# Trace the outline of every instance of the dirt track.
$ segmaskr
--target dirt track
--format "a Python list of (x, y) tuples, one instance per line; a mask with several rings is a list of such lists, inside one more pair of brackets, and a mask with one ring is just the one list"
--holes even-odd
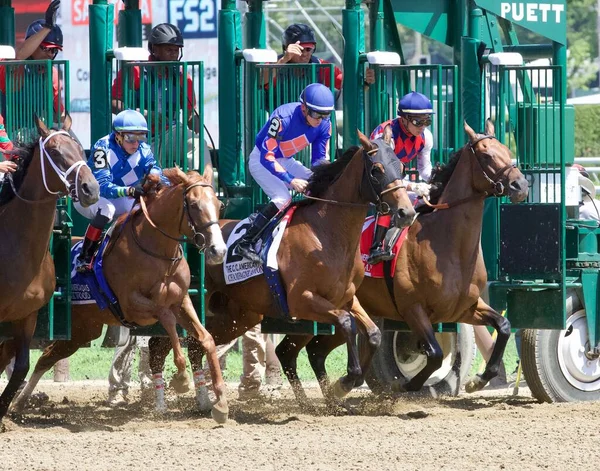
[(396, 401), (376, 401), (366, 389), (353, 393), (349, 401), (354, 415), (328, 416), (318, 391), (311, 389), (308, 396), (314, 397), (315, 411), (301, 411), (287, 389), (282, 398), (267, 404), (237, 402), (235, 389), (230, 394), (231, 419), (224, 427), (193, 412), (193, 397), (190, 393), (169, 403), (170, 412), (162, 417), (155, 417), (150, 406), (141, 403), (137, 397), (127, 408), (110, 409), (104, 405), (106, 387), (101, 381), (69, 384), (42, 383), (42, 388), (51, 399), (38, 412), (28, 412), (17, 422), (5, 419), (6, 432), (0, 435), (0, 469), (21, 470), (75, 469), (94, 470), (143, 468), (172, 469), (303, 469), (318, 470), (374, 469), (453, 469), (596, 469), (600, 458), (600, 403), (558, 404), (539, 404), (525, 395), (512, 398), (507, 390), (486, 391), (480, 395), (438, 400), (407, 398)]

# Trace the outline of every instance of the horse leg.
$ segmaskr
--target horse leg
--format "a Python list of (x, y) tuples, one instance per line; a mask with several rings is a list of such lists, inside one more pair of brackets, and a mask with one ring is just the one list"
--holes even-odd
[(170, 382), (170, 387), (173, 387), (177, 394), (182, 394), (188, 392), (190, 389), (190, 382), (186, 367), (186, 359), (177, 333), (176, 318), (174, 314), (170, 309), (164, 308), (158, 317), (160, 322), (166, 330), (173, 349), (174, 359), (174, 363), (178, 370)]
[(25, 387), (15, 402), (13, 408), (20, 413), (25, 407), (27, 402), (40, 380), (57, 362), (74, 354), (80, 347), (101, 336), (103, 324), (94, 320), (83, 316), (73, 316), (72, 325), (72, 335), (70, 340), (59, 340), (53, 342), (45, 348), (42, 356), (38, 359), (33, 372)]
[(465, 388), (466, 392), (470, 393), (483, 389), (492, 378), (497, 376), (506, 346), (510, 336), (511, 329), (509, 321), (479, 298), (477, 304), (474, 315), (473, 323), (477, 325), (486, 325), (491, 326), (496, 330), (497, 334), (496, 341), (493, 348), (492, 353), (483, 373), (472, 378), (465, 384)]
[[(316, 336), (306, 345), (306, 349), (309, 361), (312, 368), (319, 383), (323, 395), (329, 403), (334, 401), (336, 396), (334, 391), (331, 390), (329, 378), (327, 374), (325, 366), (326, 358), (332, 350), (345, 343), (345, 338), (341, 333), (336, 331), (335, 335), (320, 335)], [(342, 397), (346, 395), (346, 392)]]
[[(361, 333), (367, 337), (367, 342), (361, 356), (361, 374), (355, 379), (353, 387), (361, 386), (364, 382), (366, 372), (370, 366), (373, 357), (381, 342), (381, 333), (379, 329), (364, 310), (355, 295), (353, 300), (352, 313), (358, 322), (358, 327)], [(337, 399), (343, 398), (348, 392), (340, 385), (344, 382), (350, 381), (344, 377), (338, 379), (334, 386), (333, 391)], [(324, 355), (323, 362), (323, 371), (326, 358), (333, 349), (340, 345), (340, 343), (326, 342), (321, 345), (321, 348), (329, 348), (329, 351), (323, 351)]]
[(297, 374), (297, 360), (299, 352), (310, 342), (313, 337), (312, 335), (286, 335), (278, 345), (275, 350), (277, 356), (281, 364), (283, 370), (291, 386), (297, 401), (302, 405), (306, 405), (307, 401), (307, 397)]
[(155, 411), (161, 413), (166, 412), (167, 408), (165, 403), (163, 371), (166, 358), (171, 349), (171, 343), (168, 337), (151, 337), (148, 344), (149, 352), (149, 360), (155, 393)]
[(22, 382), (23, 382), (29, 370), (29, 347), (34, 333), (37, 320), (37, 312), (36, 310), (23, 319), (13, 322), (13, 334), (15, 349), (15, 366), (9, 382), (0, 396), (0, 421), (3, 419)]
[[(189, 295), (185, 295), (178, 318), (179, 323), (190, 332), (194, 339), (199, 343), (194, 346), (197, 354), (199, 349), (206, 352), (208, 366), (210, 371), (212, 384), (217, 401), (212, 407), (212, 412), (213, 419), (219, 423), (227, 422), (229, 409), (227, 404), (225, 386), (214, 340), (212, 336), (200, 322)], [(196, 389), (203, 388), (203, 390), (197, 392), (203, 399), (208, 397), (204, 380), (204, 375), (202, 367), (202, 356), (200, 352), (200, 359), (197, 370), (193, 368)]]
[(1, 375), (14, 357), (15, 355), (15, 347), (14, 340), (10, 339), (0, 343), (0, 375)]

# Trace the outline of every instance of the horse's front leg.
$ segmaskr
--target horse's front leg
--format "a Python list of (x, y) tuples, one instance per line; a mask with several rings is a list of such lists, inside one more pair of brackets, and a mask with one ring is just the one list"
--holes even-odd
[[(226, 398), (226, 391), (215, 343), (212, 336), (200, 322), (189, 295), (185, 294), (181, 310), (178, 317), (179, 323), (190, 332), (193, 337), (197, 340), (201, 349), (206, 353), (208, 365), (210, 372), (213, 389), (217, 400), (211, 409), (212, 417), (219, 423), (223, 423), (227, 421), (229, 411)], [(208, 397), (204, 380), (204, 373), (200, 362), (196, 371), (194, 379), (198, 394), (204, 403)], [(210, 401), (206, 404), (201, 404), (202, 407), (209, 405)]]
[(181, 394), (190, 390), (190, 383), (186, 368), (186, 360), (179, 339), (176, 326), (176, 318), (174, 312), (169, 308), (162, 308), (159, 313), (158, 318), (160, 322), (166, 330), (172, 346), (174, 355), (174, 363), (178, 370), (172, 379), (170, 383), (177, 393)]
[(496, 340), (493, 348), (492, 353), (483, 373), (472, 378), (465, 384), (465, 390), (469, 393), (475, 392), (485, 387), (490, 380), (497, 376), (507, 343), (510, 337), (511, 327), (509, 321), (479, 298), (477, 304), (472, 322), (475, 325), (484, 325), (491, 326), (496, 330), (497, 334)]
[(34, 311), (25, 318), (12, 323), (15, 352), (15, 365), (10, 379), (0, 398), (0, 421), (4, 418), (12, 401), (16, 395), (29, 370), (30, 354), (29, 347), (34, 333), (37, 320), (37, 311)]

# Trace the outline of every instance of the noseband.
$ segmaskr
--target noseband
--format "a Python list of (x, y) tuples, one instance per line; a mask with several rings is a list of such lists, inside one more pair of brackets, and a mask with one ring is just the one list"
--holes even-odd
[[(406, 187), (402, 179), (401, 183), (391, 188), (386, 189), (382, 189), (382, 185), (380, 181), (371, 175), (371, 171), (373, 164), (370, 158), (364, 158), (364, 168), (363, 177), (359, 191), (364, 198), (362, 191), (363, 189), (363, 184), (366, 179), (368, 183), (367, 187), (370, 195), (366, 198), (374, 204), (379, 215), (385, 215), (390, 213), (391, 211), (389, 204), (382, 200), (382, 196), (386, 194)], [(369, 157), (379, 151), (379, 147), (368, 151), (362, 150)]]
[(181, 237), (174, 237), (168, 234), (155, 224), (151, 219), (149, 214), (143, 197), (140, 197), (140, 203), (144, 216), (151, 226), (157, 230), (166, 237), (180, 243), (188, 242), (195, 246), (202, 253), (206, 248), (206, 238), (202, 232), (203, 231), (212, 225), (218, 224), (218, 221), (212, 220), (200, 226), (196, 225), (191, 215), (187, 198), (188, 192), (194, 188), (199, 187), (212, 187), (211, 184), (196, 182), (185, 188), (183, 192), (183, 209), (178, 227), (181, 229), (184, 213), (186, 217), (188, 226), (192, 231), (193, 235), (192, 239)]
[[(484, 194), (489, 195), (491, 194), (497, 197), (504, 195), (505, 189), (504, 185), (501, 181), (507, 170), (509, 171), (517, 166), (511, 163), (501, 168), (490, 177), (481, 165), (477, 157), (476, 160), (483, 175), (490, 185), (490, 192), (484, 190)], [(496, 137), (491, 135), (483, 135), (470, 144), (469, 142), (470, 150), (476, 158), (477, 156), (475, 149), (475, 145), (481, 141), (487, 139), (496, 139)]]
[[(45, 148), (46, 143), (53, 137), (60, 134), (64, 134), (72, 138), (68, 131), (61, 130), (50, 133), (46, 138), (39, 137), (39, 143), (41, 162), (40, 164), (41, 168), (42, 180), (46, 191), (52, 195), (64, 196), (69, 193), (73, 201), (79, 201), (77, 181), (79, 180), (79, 173), (82, 167), (87, 164), (83, 159), (76, 162), (63, 172), (54, 162)], [(50, 165), (65, 186), (65, 191), (51, 191), (48, 186), (47, 182), (45, 166), (45, 159)], [(26, 203), (41, 203), (56, 199), (53, 196), (42, 200), (28, 200), (19, 195), (14, 184), (12, 173), (8, 173), (8, 178), (13, 192), (17, 198)], [(74, 183), (70, 184), (67, 177), (75, 170), (75, 178)]]

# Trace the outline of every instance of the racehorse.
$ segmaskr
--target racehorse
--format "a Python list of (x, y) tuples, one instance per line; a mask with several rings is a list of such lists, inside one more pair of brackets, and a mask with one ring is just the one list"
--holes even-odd
[[(190, 269), (184, 257), (180, 243), (186, 240), (205, 252), (207, 264), (221, 263), (226, 249), (218, 222), (218, 217), (221, 204), (212, 188), (212, 175), (201, 175), (193, 171), (186, 174), (176, 167), (163, 172), (172, 186), (158, 186), (159, 177), (153, 174), (146, 178), (150, 181), (143, 187), (147, 192), (150, 186), (160, 187), (156, 192), (140, 199), (140, 208), (121, 216), (112, 231), (112, 239), (106, 250), (103, 260), (104, 274), (121, 306), (126, 322), (143, 326), (160, 322), (167, 332), (175, 352), (175, 363), (181, 376), (186, 376), (186, 363), (176, 329), (176, 322), (188, 330), (207, 350), (217, 401), (212, 410), (213, 418), (218, 422), (227, 421), (228, 411), (223, 381), (213, 341), (192, 309), (180, 310), (190, 284)], [(101, 335), (104, 324), (119, 325), (119, 321), (107, 310), (100, 310), (96, 304), (80, 304), (72, 306), (72, 339), (54, 342), (46, 348), (16, 405), (22, 408), (41, 377), (58, 361), (71, 355), (84, 345)]]
[(29, 369), (29, 347), (36, 326), (38, 310), (49, 302), (54, 292), (56, 282), (53, 262), (49, 252), (49, 245), (54, 223), (57, 201), (60, 195), (70, 195), (84, 206), (92, 205), (99, 199), (99, 186), (85, 162), (85, 154), (79, 142), (70, 135), (71, 119), (67, 114), (60, 130), (49, 129), (39, 118), (35, 118), (36, 126), (40, 136), (39, 141), (13, 151), (17, 158), (18, 167), (15, 174), (6, 174), (0, 195), (0, 314), (0, 322), (10, 322), (12, 326), (12, 340), (6, 341), (0, 353), (0, 371), (4, 370), (11, 358), (15, 356), (14, 371), (0, 398), (0, 422), (5, 415)]
[[(351, 388), (361, 373), (356, 342), (354, 318), (349, 311), (362, 312), (370, 325), (367, 332), (372, 352), (378, 347), (381, 338), (379, 330), (362, 309), (355, 295), (364, 275), (358, 248), (361, 230), (370, 203), (377, 204), (380, 211), (393, 213), (396, 226), (403, 227), (413, 222), (415, 213), (402, 180), (403, 168), (390, 146), (381, 140), (371, 142), (359, 132), (361, 147), (354, 147), (345, 152), (344, 156), (332, 163), (314, 167), (307, 191), (310, 199), (304, 204), (300, 204), (285, 232), (277, 254), (277, 259), (291, 317), (333, 324), (348, 346), (347, 375), (336, 382), (336, 387), (343, 389)], [(215, 315), (207, 318), (207, 327), (217, 344), (225, 344), (238, 337), (261, 321), (264, 316), (281, 317), (265, 279), (262, 275), (241, 283), (226, 285), (222, 265), (213, 265), (206, 270), (207, 306)], [(150, 343), (151, 368), (161, 367), (169, 348), (159, 348), (158, 343)], [(239, 221), (221, 220), (223, 235), (227, 238)]]
[[(481, 389), (497, 374), (510, 332), (510, 322), (486, 304), (480, 296), (488, 281), (480, 244), (484, 204), (485, 199), (490, 196), (508, 196), (512, 203), (524, 201), (528, 194), (528, 183), (520, 170), (513, 165), (510, 150), (496, 139), (492, 122), (487, 120), (484, 134), (477, 134), (465, 123), (464, 129), (470, 141), (452, 157), (449, 163), (434, 175), (431, 182), (438, 189), (431, 192), (433, 211), (420, 215), (409, 229), (407, 237), (399, 253), (393, 277), (389, 280), (366, 277), (357, 292), (357, 298), (369, 315), (406, 322), (419, 341), (419, 345), (428, 360), (424, 368), (408, 381), (398, 380), (393, 389), (400, 391), (418, 391), (433, 372), (442, 366), (443, 355), (432, 328), (432, 323), (453, 322), (492, 326), (498, 333), (492, 355), (483, 373), (477, 376), (466, 385), (469, 392)], [(338, 332), (333, 336), (286, 336), (275, 350), (290, 383), (296, 379), (296, 357), (305, 345), (312, 366), (324, 394), (327, 395), (329, 382), (325, 368), (325, 361), (329, 353), (344, 342), (343, 336)], [(298, 383), (292, 383), (294, 391), (299, 399), (306, 398)], [(363, 373), (367, 371), (371, 358), (361, 356)], [(365, 377), (359, 377), (355, 385), (361, 385)]]

